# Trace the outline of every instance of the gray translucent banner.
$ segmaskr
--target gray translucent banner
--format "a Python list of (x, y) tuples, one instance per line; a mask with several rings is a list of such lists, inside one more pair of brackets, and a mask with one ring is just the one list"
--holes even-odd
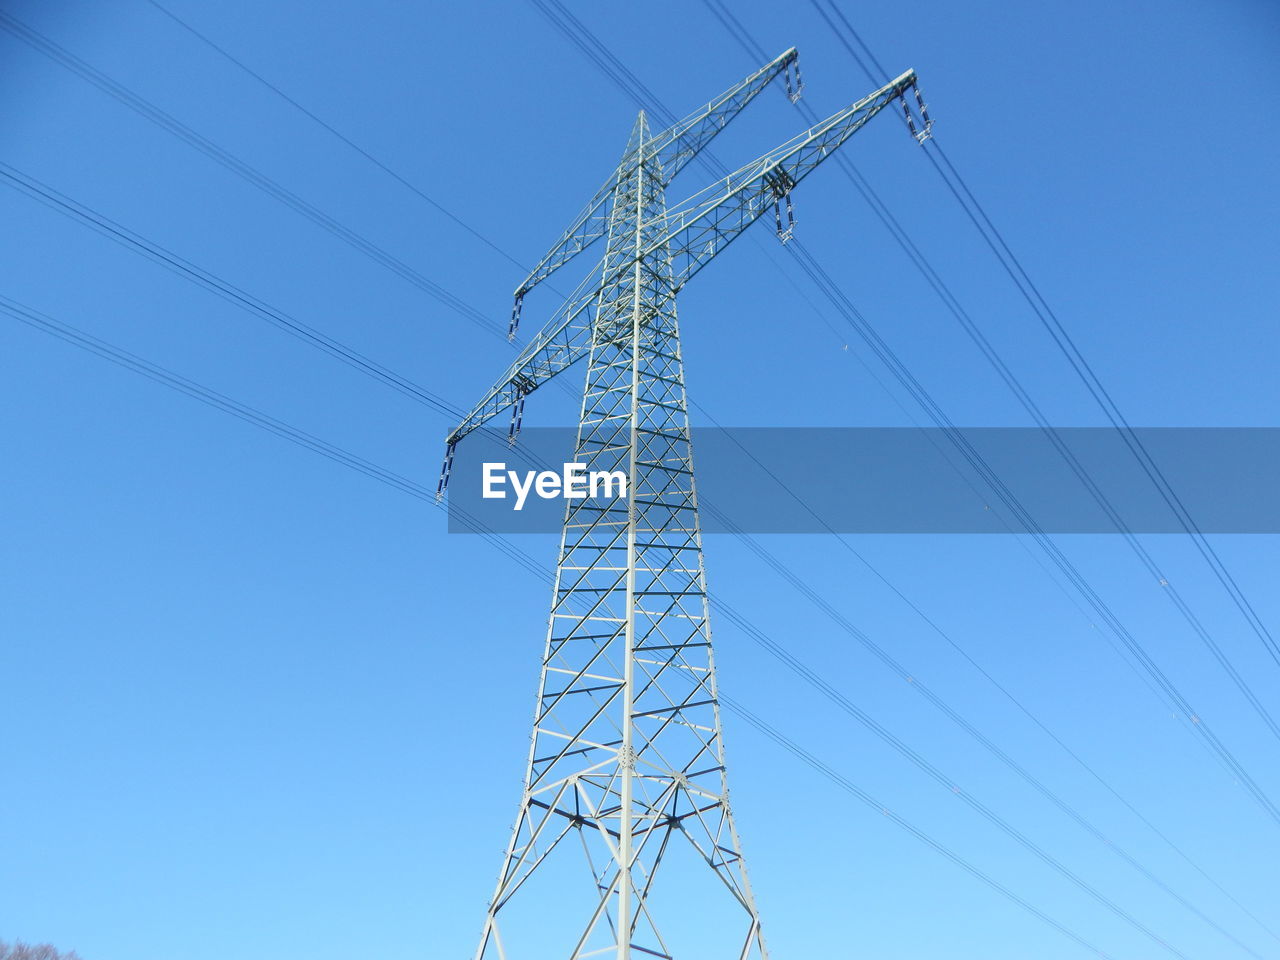
[[(1118, 533), (1119, 525), (1134, 533), (1182, 533), (1186, 516), (1204, 533), (1280, 533), (1280, 428), (1137, 428), (1129, 435), (1103, 428), (1062, 428), (1051, 433), (1033, 428), (959, 428), (955, 430), (900, 428), (697, 428), (693, 433), (697, 491), (705, 533), (1024, 533), (1036, 529), (1052, 533)], [(550, 470), (562, 476), (565, 464), (574, 462), (574, 428), (529, 428), (510, 446), (505, 433), (480, 431), (465, 438), (457, 449), (448, 490), (450, 532), (546, 533), (562, 529), (567, 501), (561, 496), (543, 498), (531, 487), (519, 511), (511, 481), (489, 487), (507, 493), (503, 499), (483, 497), (484, 464), (504, 463), (525, 484), (527, 473)]]

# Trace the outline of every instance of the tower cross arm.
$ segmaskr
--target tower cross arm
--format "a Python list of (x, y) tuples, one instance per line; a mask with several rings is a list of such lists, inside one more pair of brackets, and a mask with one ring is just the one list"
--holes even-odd
[(700, 192), (667, 213), (667, 230), (654, 247), (665, 246), (670, 252), (675, 286), (677, 290), (774, 204), (787, 198), (793, 188), (886, 107), (912, 89), (918, 81), (915, 72), (910, 69), (891, 82)]
[(608, 228), (607, 202), (613, 194), (624, 167), (635, 155), (629, 152), (620, 165), (601, 186), (561, 236), (516, 289), (515, 295), (518, 300), (605, 235)]
[[(887, 106), (913, 88), (917, 82), (914, 70), (907, 73), (707, 188), (667, 214), (665, 228), (641, 256), (669, 257), (673, 269), (669, 288), (673, 294), (769, 208)], [(504, 411), (517, 406), (522, 398), (590, 354), (592, 321), (590, 307), (619, 274), (633, 268), (633, 259), (607, 268), (602, 260), (521, 352), (445, 440), (451, 446)], [(677, 142), (668, 136), (667, 145)]]
[[(798, 51), (792, 47), (709, 102), (654, 136), (646, 145), (646, 150), (656, 153), (664, 172), (664, 183), (668, 183), (709, 144), (713, 138), (774, 80), (789, 70), (798, 69)], [(607, 205), (620, 178), (625, 177), (638, 161), (639, 155), (632, 144), (620, 163), (551, 248), (514, 292), (518, 300), (605, 235), (608, 223)]]
[(741, 81), (704, 106), (655, 136), (651, 144), (657, 155), (665, 174), (664, 181), (669, 185), (676, 175), (706, 147), (712, 139), (775, 79), (798, 64), (798, 50), (792, 47), (756, 72)]
[(588, 355), (591, 341), (591, 317), (589, 308), (598, 296), (602, 285), (600, 278), (602, 264), (555, 313), (543, 329), (523, 348), (502, 375), (445, 440), (451, 446), (505, 410), (516, 405), (519, 401), (552, 378)]

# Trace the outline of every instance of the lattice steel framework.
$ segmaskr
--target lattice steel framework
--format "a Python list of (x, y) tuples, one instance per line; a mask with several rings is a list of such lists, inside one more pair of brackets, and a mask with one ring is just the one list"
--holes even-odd
[[(779, 75), (797, 95), (799, 79), (794, 48), (668, 130), (652, 135), (642, 111), (617, 169), (517, 291), (513, 333), (524, 295), (600, 238), (607, 238), (602, 261), (449, 438), (442, 491), (457, 441), (509, 407), (515, 430), (526, 395), (580, 359), (589, 360), (574, 459), (591, 470), (622, 470), (628, 478), (627, 496), (569, 501), (559, 555), (523, 796), (476, 954), (477, 960), (541, 960), (552, 953), (503, 940), (504, 912), (551, 859), (580, 846), (592, 881), (581, 903), (580, 928), (554, 951), (573, 960), (595, 956), (672, 958), (650, 903), (673, 844), (688, 844), (741, 919), (717, 937), (726, 959), (768, 958), (728, 796), (675, 295), (695, 273), (773, 205), (780, 237), (790, 236), (790, 189), (882, 109), (898, 98), (913, 119), (905, 95), (916, 83), (910, 72), (668, 212), (664, 193), (671, 180), (733, 116)], [(929, 120), (915, 91), (922, 132)]]

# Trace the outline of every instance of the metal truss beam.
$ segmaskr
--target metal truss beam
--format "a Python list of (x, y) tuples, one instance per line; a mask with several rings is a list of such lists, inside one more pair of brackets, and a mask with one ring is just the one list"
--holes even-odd
[[(657, 251), (667, 251), (673, 262), (662, 280), (673, 295), (774, 204), (788, 202), (792, 189), (885, 108), (917, 85), (916, 72), (908, 71), (895, 80), (703, 190), (663, 216), (649, 249), (640, 252), (639, 263), (649, 264)], [(607, 255), (578, 287), (446, 439), (452, 445), (588, 355), (593, 321), (590, 313), (627, 263), (610, 264)], [(615, 176), (621, 176), (636, 165), (629, 151)], [(788, 51), (774, 65), (795, 52)]]

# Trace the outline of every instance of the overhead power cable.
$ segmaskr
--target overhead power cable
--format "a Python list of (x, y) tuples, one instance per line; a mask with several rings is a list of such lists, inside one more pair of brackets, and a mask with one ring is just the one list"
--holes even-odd
[(1280, 811), (1256, 780), (1213, 731), (1184, 695), (1049, 536), (1040, 527), (1017, 498), (951, 421), (919, 382), (857, 309), (825, 270), (798, 240), (787, 245), (806, 272), (866, 343), (911, 394), (972, 467), (992, 489), (1021, 525), (1045, 551), (1158, 686), (1265, 812), (1280, 826)]
[[(295, 427), (107, 342), (73, 326), (36, 311), (0, 294), (0, 310), (17, 320), (162, 385), (177, 391), (416, 498), (436, 506), (434, 491), (412, 480)], [(546, 575), (540, 566), (530, 557), (503, 538), (484, 530), (473, 517), (455, 508), (457, 519), (535, 575)]]
[(346, 226), (169, 114), (110, 78), (7, 12), (0, 10), (0, 26), (36, 50), (82, 78), (154, 124), (172, 134), (238, 176), (322, 228), (348, 245), (434, 298), (462, 317), (506, 342), (506, 325), (499, 324), (421, 273), (354, 230)]
[[(531, 0), (548, 18), (558, 28), (634, 100), (643, 107), (654, 110), (658, 115), (671, 115), (651, 91), (635, 78), (601, 42), (556, 0)], [(1202, 913), (1195, 911), (1231, 939), (1235, 938)], [(1074, 583), (1078, 589), (1083, 581), (1076, 570), (1077, 577)], [(1236, 770), (1230, 770), (1233, 776), (1237, 775)], [(1193, 724), (1199, 721), (1193, 717)], [(552, 11), (553, 6), (559, 15)]]
[(518, 268), (527, 273), (528, 268), (420, 188), (327, 122), (220, 45), (156, 0), (147, 0), (150, 4), (167, 17), (276, 95), (295, 108), (385, 173), (404, 186), (455, 224)]
[[(309, 116), (312, 116), (313, 119), (317, 119), (318, 120), (318, 118), (315, 118), (314, 115), (308, 113)], [(327, 124), (325, 124), (326, 127), (332, 131), (332, 130), (332, 128), (329, 128)], [(319, 122), (323, 123), (323, 121), (319, 121)], [(350, 143), (350, 141), (346, 141), (346, 142)], [(336, 133), (336, 131), (333, 131), (334, 132)], [(345, 141), (345, 138), (343, 138), (344, 140)], [(236, 61), (237, 63), (239, 62), (237, 61)], [(362, 151), (361, 151), (362, 153), (364, 152)], [(490, 244), (491, 246), (493, 245), (491, 244)], [(497, 249), (496, 246), (495, 249)], [(380, 163), (379, 165), (381, 166)], [(233, 57), (232, 59), (234, 59)], [(260, 77), (259, 79), (261, 79)], [(288, 99), (287, 97), (286, 99)], [(305, 110), (304, 112), (306, 112)], [(341, 136), (340, 134), (339, 136)], [(357, 149), (359, 149), (358, 147)], [(370, 159), (372, 159), (371, 157)], [(428, 197), (427, 199), (429, 199)], [(470, 229), (469, 227), (468, 229)], [(473, 230), (472, 232), (474, 232)], [(367, 157), (367, 154), (366, 155)]]
[[(1280, 726), (1148, 550), (1132, 532), (1117, 510), (1052, 426), (1034, 401), (953, 294), (895, 220), (890, 228), (897, 235), (943, 302), (1011, 391), (1032, 417), (1124, 538), (1155, 583), (1160, 587), (1273, 735), (1280, 739)], [(873, 83), (878, 81), (817, 0), (810, 1), (850, 55)], [(1148, 466), (1141, 462), (1146, 453), (1138, 438), (1124, 421), (1123, 440), (1152, 480), (1157, 482)], [(883, 75), (884, 70), (838, 7), (830, 3), (831, 10)], [(926, 155), (961, 206), (966, 207), (963, 199), (931, 156)], [(1187, 523), (1179, 516), (1179, 521), (1203, 555), (1204, 549)], [(967, 215), (981, 233), (983, 228), (967, 208)], [(942, 151), (934, 136), (925, 144)], [(1018, 279), (1006, 263), (1005, 269), (1017, 285)], [(983, 236), (990, 248), (1000, 257), (990, 238)], [(1166, 501), (1177, 517), (1177, 511), (1167, 495)], [(1026, 290), (1020, 291), (1037, 311)], [(1205, 555), (1212, 568), (1215, 559)], [(1120, 429), (1121, 424), (1112, 418), (1113, 425)]]
[[(929, 761), (860, 708), (820, 675), (767, 636), (722, 600), (718, 605), (721, 613), (755, 642), (800, 675), (827, 698), (933, 780), (1025, 849), (1125, 922), (1174, 956), (1185, 958), (1185, 954), (1083, 878)], [(1260, 956), (1165, 885), (1125, 854), (1125, 858), (1196, 914), (1253, 956)], [(925, 695), (938, 706), (941, 701), (930, 692)]]
[(911, 824), (865, 791), (733, 699), (721, 695), (720, 700), (729, 709), (785, 750), (873, 810), (887, 818), (938, 853), (1075, 942), (1101, 958), (1109, 958), (1110, 955), (1036, 908), (1013, 891)]
[[(938, 175), (1110, 423), (1119, 432), (1124, 443), (1232, 601), (1273, 661), (1280, 667), (1280, 646), (1209, 540), (1205, 536), (1163, 472), (1004, 237), (946, 153), (935, 134), (925, 144), (927, 157)], [(1276, 736), (1280, 737), (1280, 729), (1181, 597), (1143, 551), (1143, 560), (1220, 664)], [(828, 7), (844, 28), (838, 27), (818, 0), (809, 0), (839, 41), (873, 84), (882, 82), (848, 41), (851, 36), (881, 77), (889, 75), (848, 18), (832, 0), (827, 0)]]
[[(983, 335), (964, 315), (966, 330), (1033, 418), (1122, 535), (1155, 582), (1161, 585), (1162, 589), (1275, 738), (1280, 739), (1280, 726), (1270, 712), (1147, 549), (1133, 533), (1119, 513), (1027, 393)], [(1122, 439), (1136, 456), (1146, 452), (1138, 437), (1127, 424), (1112, 423), (1120, 432)], [(1182, 518), (1177, 519), (1198, 547), (1197, 530), (1193, 532)], [(1143, 468), (1151, 477), (1151, 471), (1143, 464)]]
[[(612, 51), (558, 0), (531, 0), (566, 37), (594, 63), (637, 104), (661, 117), (675, 116), (619, 59)], [(816, 118), (805, 104), (798, 104), (807, 116), (816, 122)], [(852, 169), (844, 155), (836, 155), (835, 161)], [(732, 19), (732, 13), (721, 4), (724, 14)], [(760, 58), (767, 59), (757, 46)], [(739, 36), (748, 36), (743, 28)], [(709, 4), (719, 0), (705, 0)]]
[[(443, 510), (430, 489), (264, 413), (63, 322), (36, 311), (6, 297), (0, 296), (0, 311), (28, 325), (219, 410)], [(1109, 956), (1071, 929), (1057, 921), (978, 868), (879, 803), (861, 789), (772, 728), (739, 702), (726, 700), (726, 704), (784, 748), (886, 816), (921, 841), (1056, 930), (1103, 958)], [(550, 579), (539, 563), (506, 538), (486, 529), (480, 521), (451, 505), (451, 512), (498, 550), (543, 582)]]
[[(1063, 444), (1025, 390), (990, 344), (947, 285), (873, 188), (847, 156), (841, 153), (834, 158), (846, 177), (876, 215), (940, 299), (1040, 426), (1045, 429), (1060, 453), (1109, 515), (1145, 567), (1270, 729), (1275, 733), (1276, 725), (1269, 712), (1231, 664), (1195, 614), (1138, 539), (1134, 537), (1080, 465), (1068, 447)], [(753, 59), (763, 58), (766, 53), (722, 0), (703, 0), (705, 6)], [(1134, 811), (1182, 857), (1270, 935), (1280, 940), (1280, 935), (1250, 911), (1144, 817)], [(816, 0), (810, 0), (837, 38), (874, 84), (880, 84)], [(830, 3), (831, 11), (843, 22), (865, 54), (876, 64), (881, 76), (888, 76), (836, 4)], [(808, 121), (815, 122), (818, 117), (805, 102), (795, 104)]]
[(653, 113), (666, 126), (677, 122), (677, 117), (648, 86), (644, 83), (615, 55), (559, 0), (530, 0), (534, 5), (599, 69), (632, 99), (637, 107)]
[[(1200, 529), (1167, 477), (1120, 409), (1049, 304), (1045, 299), (944, 151), (941, 143), (932, 139), (930, 151), (925, 152), (941, 178), (974, 224), (1096, 403), (1122, 438), (1130, 452), (1177, 520), (1272, 660), (1280, 667), (1280, 646), (1212, 544)], [(1237, 685), (1242, 687), (1243, 681), (1210, 639), (1212, 652)], [(1275, 734), (1280, 737), (1280, 731), (1250, 692), (1245, 693)], [(941, 160), (947, 171), (939, 167), (933, 153)]]
[[(838, 166), (888, 230), (950, 312), (1020, 402), (1116, 528), (1147, 571), (1273, 735), (1280, 740), (1280, 724), (1275, 719), (1141, 541), (1132, 532), (1117, 510), (1029, 395), (909, 235), (848, 157), (842, 154), (835, 158)], [(722, 0), (704, 0), (704, 4), (752, 57), (763, 56), (763, 50)], [(873, 84), (881, 84), (818, 0), (809, 0), (826, 24)], [(882, 75), (889, 76), (836, 5), (828, 0), (832, 13), (839, 18)], [(1137, 456), (1141, 443), (1132, 430), (1121, 438)], [(807, 121), (814, 123), (818, 118), (810, 106), (802, 102), (795, 104)], [(1204, 546), (1192, 535), (1201, 554), (1213, 549), (1205, 541)], [(964, 202), (953, 185), (947, 184), (963, 208)], [(982, 230), (973, 213), (965, 209), (972, 221)], [(936, 137), (925, 142), (936, 147)], [(999, 256), (990, 238), (984, 238)], [(1152, 469), (1141, 464), (1150, 477)], [(1166, 497), (1171, 510), (1176, 506)], [(1222, 582), (1230, 590), (1233, 583)], [(1194, 532), (1183, 522), (1185, 531)], [(1014, 277), (1009, 265), (1004, 268)]]
[(130, 230), (7, 164), (0, 162), (0, 178), (19, 191), (181, 276), (365, 374), (451, 418), (461, 417), (462, 412), (436, 394), (359, 353), (354, 349), (273, 307), (228, 282)]
[[(784, 579), (889, 670), (1083, 830), (1210, 927), (1258, 960), (1263, 957), (1165, 882), (1030, 771), (996, 744), (926, 683), (918, 673), (910, 670), (850, 621), (793, 570), (762, 547), (756, 539), (740, 529), (734, 521), (706, 500), (700, 504), (779, 576)], [(729, 433), (730, 438), (757, 466), (778, 483), (831, 534), (917, 613), (955, 650), (1099, 782), (1108, 785), (1024, 705), (983, 668), (963, 648), (921, 612), (851, 546), (762, 462)], [(846, 712), (865, 724), (860, 711), (815, 671), (763, 635), (734, 611), (726, 610), (732, 621)], [(883, 729), (872, 720), (872, 732), (883, 737)], [(1125, 803), (1136, 815), (1142, 815)]]
[[(0, 13), (0, 24), (38, 49), (79, 74), (144, 115), (187, 140), (227, 166), (274, 195), (288, 203), (290, 198), (299, 199), (281, 188), (282, 193), (271, 190), (275, 184), (253, 171), (211, 143), (131, 93), (9, 15)], [(392, 268), (397, 269), (391, 262), (378, 256), (382, 251), (369, 245), (362, 248), (357, 242), (357, 247)], [(497, 334), (501, 328), (477, 312), (468, 316), (472, 320), (488, 326)], [(417, 284), (439, 296), (444, 290), (419, 275), (419, 279), (427, 284)], [(301, 212), (320, 214), (300, 200), (301, 206), (289, 203)], [(451, 303), (447, 296), (442, 299), (466, 315), (465, 304)], [(623, 79), (639, 84), (628, 70)], [(349, 242), (355, 242), (357, 237), (344, 235)], [(641, 90), (651, 97), (652, 93), (640, 85)], [(331, 220), (329, 227), (342, 227)], [(545, 10), (545, 5), (539, 0), (534, 0)], [(318, 222), (325, 225), (322, 219), (312, 216)], [(552, 1), (562, 10), (564, 6)], [(399, 264), (409, 270), (406, 265)]]
[[(139, 252), (168, 266), (194, 282), (223, 296), (234, 304), (293, 332), (300, 325), (237, 288), (164, 250), (158, 248), (129, 231), (5, 165), (0, 165), (0, 173), (28, 193)], [(966, 730), (1091, 833), (1118, 853), (1132, 865), (1189, 909), (1236, 943), (1236, 938), (1179, 895), (1102, 834), (1085, 819), (1058, 798), (935, 695), (917, 683), (917, 689)], [(897, 674), (910, 677), (907, 671), (815, 594), (807, 590), (808, 597), (850, 631)], [(837, 697), (836, 702), (862, 722), (871, 724), (870, 729), (896, 749), (904, 749), (902, 743), (843, 698)], [(431, 397), (433, 408), (447, 416), (455, 415), (457, 408), (411, 384), (415, 393)], [(795, 583), (799, 581), (762, 550), (755, 541), (747, 536), (746, 542), (779, 572)], [(308, 341), (331, 352), (333, 342), (304, 326)], [(1023, 843), (1032, 843), (983, 805), (988, 816)], [(759, 641), (764, 635), (734, 610), (730, 616)], [(913, 751), (907, 756), (938, 779), (935, 768)], [(1066, 870), (1061, 864), (1032, 844), (1031, 848), (1056, 869)], [(801, 667), (801, 676), (811, 683), (816, 675), (811, 669)], [(781, 648), (766, 640), (768, 650), (777, 657), (781, 652)], [(1147, 929), (1118, 907), (1114, 907), (1120, 914), (1129, 918), (1146, 933)], [(378, 377), (398, 387), (399, 377)], [(789, 657), (786, 661), (794, 670), (799, 661)], [(1068, 877), (1080, 883), (1085, 883), (1067, 870)], [(827, 686), (823, 692), (831, 697), (833, 690)], [(370, 364), (373, 371), (383, 371), (381, 367)], [(967, 802), (977, 802), (966, 794)], [(712, 504), (703, 504), (709, 509), (714, 509)], [(1253, 953), (1241, 943), (1241, 948)]]
[[(248, 311), (276, 325), (416, 399), (421, 400), (444, 415), (457, 417), (460, 411), (437, 396), (295, 320), (228, 283), (43, 184), (5, 164), (0, 164), (0, 174), (21, 191), (166, 267)], [(1073, 819), (1173, 897), (1230, 939), (1234, 937), (1098, 831), (1090, 822), (1044, 786), (920, 682), (914, 686), (949, 717)], [(804, 591), (808, 598), (860, 641), (899, 676), (913, 679), (910, 673), (812, 591)], [(801, 581), (750, 538), (744, 536), (744, 541), (776, 571), (797, 586)], [(716, 511), (712, 503), (703, 503), (706, 508)]]

